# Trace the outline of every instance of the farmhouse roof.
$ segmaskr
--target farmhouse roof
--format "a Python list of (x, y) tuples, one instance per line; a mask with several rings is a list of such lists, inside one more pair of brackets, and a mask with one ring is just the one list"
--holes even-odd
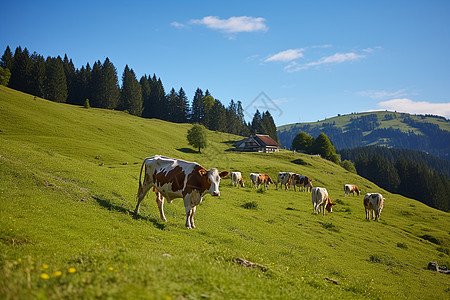
[(269, 135), (257, 134), (254, 136), (257, 138), (263, 143), (267, 146), (272, 146), (279, 147), (280, 145), (272, 139)]

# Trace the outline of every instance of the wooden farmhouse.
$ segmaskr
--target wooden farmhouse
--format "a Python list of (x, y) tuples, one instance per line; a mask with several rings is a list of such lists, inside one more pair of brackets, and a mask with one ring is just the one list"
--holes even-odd
[(258, 134), (244, 139), (235, 143), (235, 151), (248, 152), (262, 152), (266, 153), (277, 152), (279, 151), (280, 145), (276, 142), (268, 135)]

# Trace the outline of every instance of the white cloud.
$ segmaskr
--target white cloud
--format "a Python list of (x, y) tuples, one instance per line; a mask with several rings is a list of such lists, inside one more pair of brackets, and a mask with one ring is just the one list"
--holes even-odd
[(325, 64), (338, 63), (343, 63), (343, 62), (356, 60), (365, 57), (364, 55), (360, 55), (353, 52), (349, 52), (351, 53), (337, 53), (331, 56), (323, 57), (317, 61), (315, 62), (308, 63), (307, 66), (313, 66)]
[(300, 64), (294, 61), (288, 64), (284, 69), (289, 72), (296, 72), (302, 70), (307, 69), (311, 67), (316, 66), (328, 64), (339, 64), (344, 62), (357, 60), (366, 56), (358, 54), (352, 52), (347, 53), (335, 53), (334, 55), (323, 57), (316, 61), (304, 64)]
[(300, 49), (290, 49), (283, 51), (280, 52), (266, 59), (265, 62), (276, 61), (288, 62), (299, 58), (303, 58), (303, 53), (304, 49), (302, 48), (298, 48)]
[(405, 98), (398, 99), (394, 99), (378, 103), (378, 106), (382, 109), (392, 110), (414, 114), (431, 114), (436, 115), (443, 116), (448, 119), (450, 118), (450, 102), (446, 103), (434, 103), (422, 101), (423, 102), (416, 102), (412, 100)]
[(405, 89), (401, 89), (393, 92), (389, 92), (382, 90), (379, 91), (375, 90), (361, 91), (356, 93), (357, 95), (374, 99), (382, 100), (383, 99), (404, 97), (408, 95), (408, 94)]
[(227, 19), (221, 19), (215, 16), (208, 16), (201, 19), (195, 19), (190, 21), (191, 24), (205, 25), (207, 27), (214, 30), (218, 30), (227, 33), (251, 32), (262, 31), (267, 31), (268, 29), (265, 23), (266, 19), (259, 17), (255, 18), (246, 16), (235, 17), (231, 17)]
[(171, 26), (178, 28), (185, 28), (186, 26), (187, 25), (177, 22), (173, 22), (172, 21)]

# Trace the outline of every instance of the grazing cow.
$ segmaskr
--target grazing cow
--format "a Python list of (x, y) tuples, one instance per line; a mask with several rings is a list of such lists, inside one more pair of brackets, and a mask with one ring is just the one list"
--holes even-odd
[(366, 219), (370, 219), (372, 218), (378, 222), (379, 220), (380, 215), (383, 208), (385, 199), (381, 194), (377, 193), (367, 193), (364, 198), (364, 204), (366, 215)]
[(251, 179), (250, 183), (254, 183), (252, 184), (256, 187), (254, 188), (258, 188), (258, 179), (260, 174), (258, 173), (250, 173), (250, 179)]
[(337, 204), (336, 203), (332, 203), (328, 195), (327, 189), (319, 187), (316, 187), (312, 189), (312, 201), (314, 209), (314, 213), (318, 214), (321, 210), (321, 206), (323, 206), (323, 214), (325, 217), (325, 209), (330, 213), (332, 213), (332, 207)]
[(269, 184), (274, 184), (274, 183), (270, 176), (266, 174), (259, 174), (257, 181), (257, 185), (264, 184), (265, 189), (266, 191)]
[[(185, 225), (188, 229), (195, 228), (194, 217), (197, 205), (203, 201), (202, 196), (208, 192), (213, 196), (220, 196), (219, 187), (220, 178), (225, 176), (229, 173), (226, 171), (219, 173), (217, 169), (212, 167), (209, 171), (197, 163), (156, 155), (156, 156), (145, 158), (141, 167), (139, 182), (139, 187), (137, 197), (137, 204), (134, 213), (139, 215), (139, 207), (141, 202), (152, 186), (157, 196), (156, 200), (159, 209), (161, 220), (166, 221), (163, 209), (164, 196), (170, 204), (175, 198), (183, 198), (186, 214), (186, 223)], [(142, 171), (145, 164), (145, 174), (143, 183), (141, 184)]]
[(355, 191), (358, 197), (360, 195), (360, 191), (356, 185), (349, 184), (345, 184), (344, 189), (344, 196), (349, 196), (351, 192), (354, 197), (354, 195)]
[(306, 189), (309, 193), (313, 187), (312, 182), (312, 180), (306, 176), (297, 174), (292, 174), (291, 180), (291, 184), (294, 185), (294, 191), (296, 191), (295, 188), (297, 185), (299, 188), (306, 188)]
[(286, 191), (287, 190), (288, 190), (290, 186), (291, 182), (291, 175), (294, 173), (286, 172), (279, 172), (276, 185), (276, 189), (278, 189), (278, 184), (280, 184), (281, 188), (284, 186)]
[(231, 172), (232, 185), (238, 187), (240, 186), (245, 187), (241, 172)]

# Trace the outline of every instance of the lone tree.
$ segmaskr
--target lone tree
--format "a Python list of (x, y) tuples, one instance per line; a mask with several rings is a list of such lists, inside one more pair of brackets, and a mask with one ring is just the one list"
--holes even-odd
[(194, 147), (200, 149), (198, 150), (199, 154), (201, 152), (201, 148), (207, 148), (206, 129), (203, 125), (195, 124), (189, 131), (188, 129), (187, 138), (188, 143)]
[(314, 140), (312, 136), (311, 136), (305, 132), (299, 132), (295, 137), (293, 140), (291, 147), (294, 150), (299, 151), (303, 151), (307, 153), (309, 153)]

